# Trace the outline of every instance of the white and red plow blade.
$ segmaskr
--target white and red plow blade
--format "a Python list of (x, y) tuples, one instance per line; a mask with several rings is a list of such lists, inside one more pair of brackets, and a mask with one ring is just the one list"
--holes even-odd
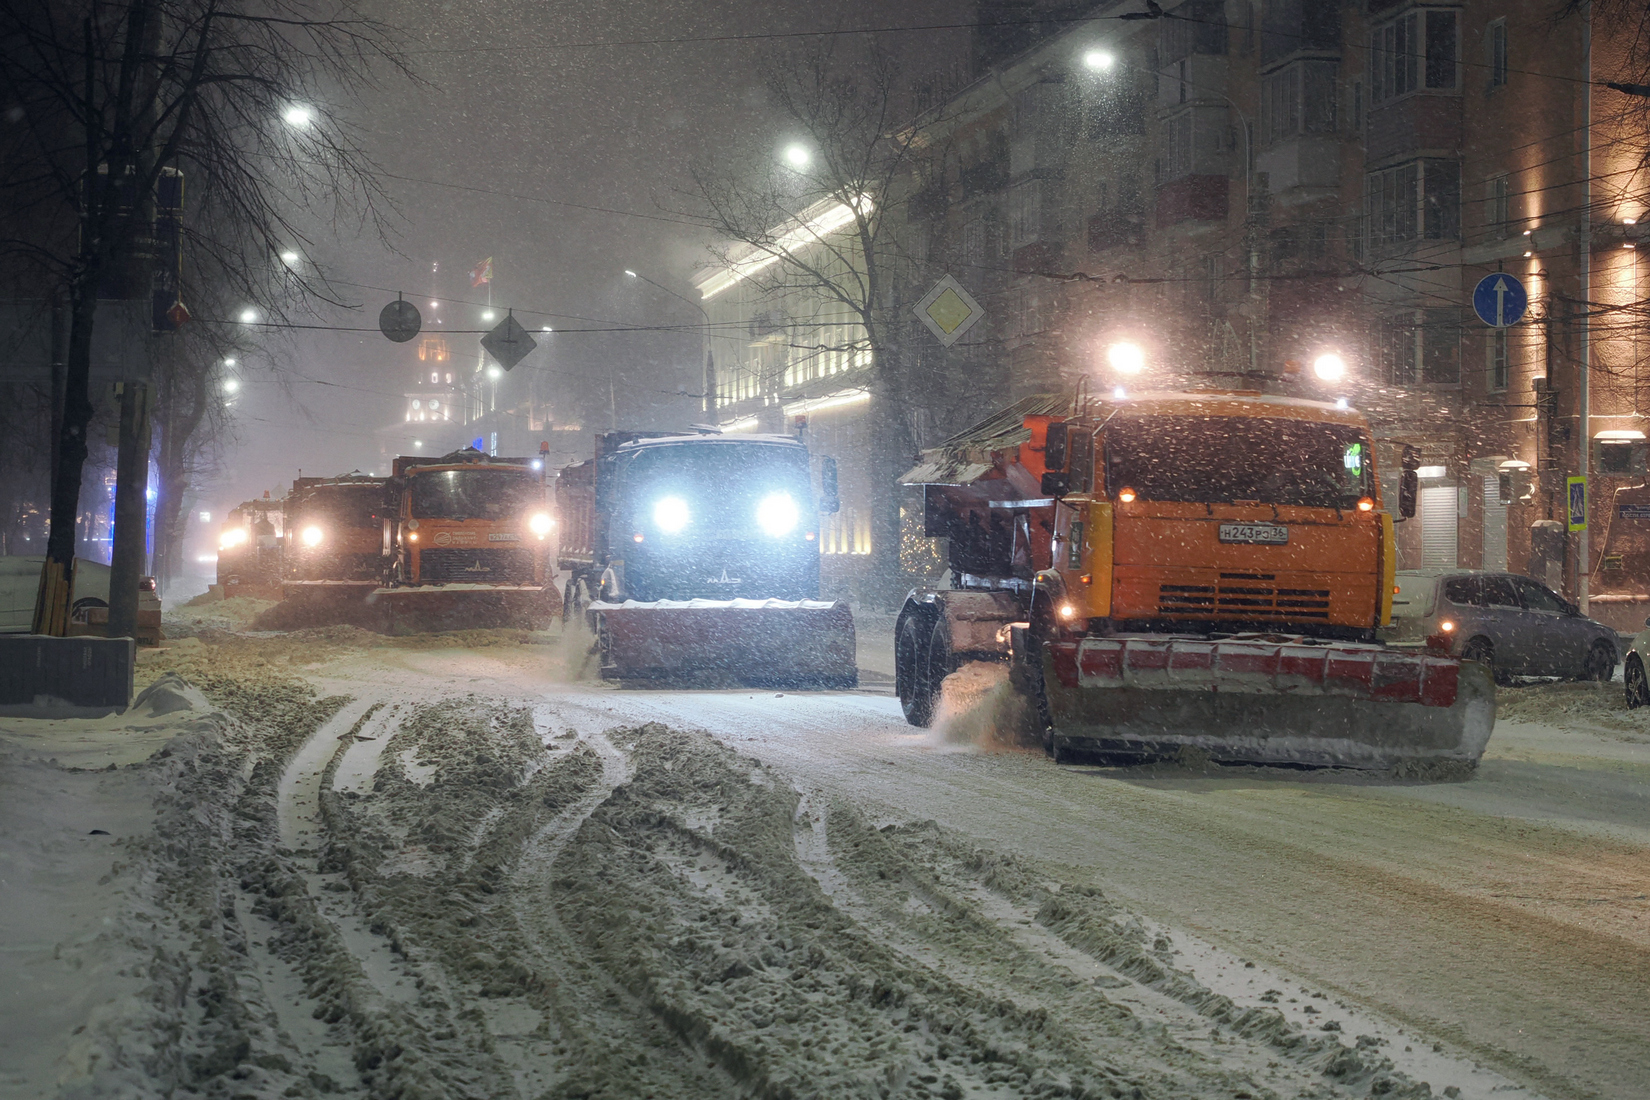
[(1494, 722), (1494, 685), (1488, 670), (1476, 663), (1364, 644), (1323, 642), (1275, 634), (1212, 639), (1147, 636), (1091, 637), (1046, 646), (1045, 684), (1056, 742), (1067, 751), (1103, 756), (1149, 758), (1197, 749), (1217, 761), (1391, 768), (1408, 762), (1471, 765), (1482, 755)]
[(666, 678), (693, 673), (710, 673), (741, 682), (783, 682), (845, 687), (857, 684), (855, 630), (850, 608), (845, 602), (809, 600), (690, 600), (592, 602), (587, 613), (603, 654), (602, 676), (612, 679)]

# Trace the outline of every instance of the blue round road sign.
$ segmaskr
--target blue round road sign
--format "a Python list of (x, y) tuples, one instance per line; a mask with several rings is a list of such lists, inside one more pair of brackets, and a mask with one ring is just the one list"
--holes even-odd
[(1477, 285), (1473, 293), (1473, 307), (1478, 317), (1487, 325), (1494, 327), (1506, 327), (1516, 323), (1523, 317), (1528, 305), (1527, 293), (1522, 283), (1513, 276), (1500, 272), (1484, 277)]

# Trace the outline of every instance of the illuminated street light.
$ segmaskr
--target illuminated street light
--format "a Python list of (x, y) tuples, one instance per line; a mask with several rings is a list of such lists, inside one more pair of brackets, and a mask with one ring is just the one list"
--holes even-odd
[(496, 365), (490, 366), (487, 373), (489, 378), (495, 380), (501, 378), (503, 373), (501, 368)]
[(292, 105), (283, 114), (283, 119), (287, 124), (296, 128), (307, 128), (314, 119), (314, 112), (311, 108), (301, 105)]
[(1083, 62), (1086, 67), (1097, 72), (1110, 70), (1115, 62), (1115, 56), (1110, 52), (1103, 49), (1092, 49), (1083, 54)]
[(1145, 364), (1144, 353), (1140, 347), (1131, 343), (1116, 343), (1107, 348), (1107, 361), (1112, 370), (1122, 374), (1137, 374), (1143, 371)]
[(495, 319), (496, 315), (495, 311), (491, 309), (483, 310), (482, 319), (486, 321), (491, 321)]
[(223, 388), (226, 393), (232, 394), (237, 392), (240, 384), (237, 379), (229, 378), (224, 381)]
[(1313, 362), (1313, 370), (1318, 379), (1328, 382), (1340, 381), (1346, 374), (1346, 366), (1344, 359), (1337, 353), (1329, 352), (1318, 356)]
[(638, 277), (636, 272), (629, 269), (625, 269), (624, 274), (629, 277), (634, 278)]
[(811, 155), (808, 149), (800, 144), (792, 144), (785, 149), (784, 158), (791, 167), (799, 170), (807, 167), (811, 161)]
[(297, 263), (299, 259), (299, 253), (289, 250), (281, 253), (280, 257), (283, 262), (289, 265)]
[(225, 366), (232, 367), (236, 365), (237, 361), (234, 357), (224, 358), (223, 363)]
[(258, 318), (258, 314), (255, 309), (250, 307), (243, 310), (240, 315), (240, 321), (245, 324), (252, 324), (257, 322)]

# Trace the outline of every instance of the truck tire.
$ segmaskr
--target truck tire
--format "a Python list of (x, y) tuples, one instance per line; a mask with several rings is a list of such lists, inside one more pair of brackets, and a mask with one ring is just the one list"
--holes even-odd
[(564, 623), (570, 622), (582, 617), (590, 602), (590, 591), (586, 579), (580, 575), (575, 575), (568, 580), (563, 598), (562, 619)]
[(895, 647), (896, 690), (906, 720), (910, 725), (925, 728), (933, 721), (934, 693), (927, 677), (928, 663), (928, 644), (932, 637), (934, 620), (931, 615), (908, 608), (899, 620), (896, 630)]

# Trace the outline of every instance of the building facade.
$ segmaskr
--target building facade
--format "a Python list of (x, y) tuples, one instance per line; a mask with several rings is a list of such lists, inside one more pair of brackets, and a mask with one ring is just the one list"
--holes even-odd
[[(1462, 3), (1182, 0), (1154, 19), (1129, 0), (1090, 6), (1087, 20), (980, 68), (973, 81), (916, 120), (924, 150), (883, 212), (899, 220), (900, 283), (887, 298), (890, 331), (904, 325), (899, 369), (926, 445), (1024, 394), (1087, 385), (1223, 385), (1346, 400), (1369, 415), (1391, 471), (1405, 445), (1421, 455), (1420, 514), (1399, 526), (1400, 566), (1509, 568), (1542, 577), (1572, 596), (1607, 591), (1593, 611), (1624, 628), (1644, 620), (1642, 600), (1611, 617), (1609, 599), (1650, 589), (1650, 554), (1634, 565), (1635, 527), (1650, 511), (1631, 491), (1644, 483), (1645, 320), (1639, 240), (1648, 199), (1644, 102), (1587, 82), (1624, 79), (1625, 47), (1610, 31), (1529, 0), (1468, 0)], [(725, 349), (730, 363), (758, 364), (737, 377), (770, 380), (760, 399), (749, 381), (722, 381), (726, 411), (786, 410), (806, 392), (791, 356), (841, 344), (815, 332), (824, 318), (733, 293), (714, 308), (747, 319), (749, 347)], [(943, 274), (955, 276), (986, 310), (964, 340), (946, 349), (909, 323), (910, 305)], [(1473, 311), (1474, 287), (1492, 274), (1515, 277), (1529, 304), (1516, 323), (1492, 327)], [(1588, 558), (1569, 518), (1569, 485), (1589, 473)], [(1107, 350), (1123, 342), (1141, 350), (1146, 370), (1125, 380), (1112, 372)]]

